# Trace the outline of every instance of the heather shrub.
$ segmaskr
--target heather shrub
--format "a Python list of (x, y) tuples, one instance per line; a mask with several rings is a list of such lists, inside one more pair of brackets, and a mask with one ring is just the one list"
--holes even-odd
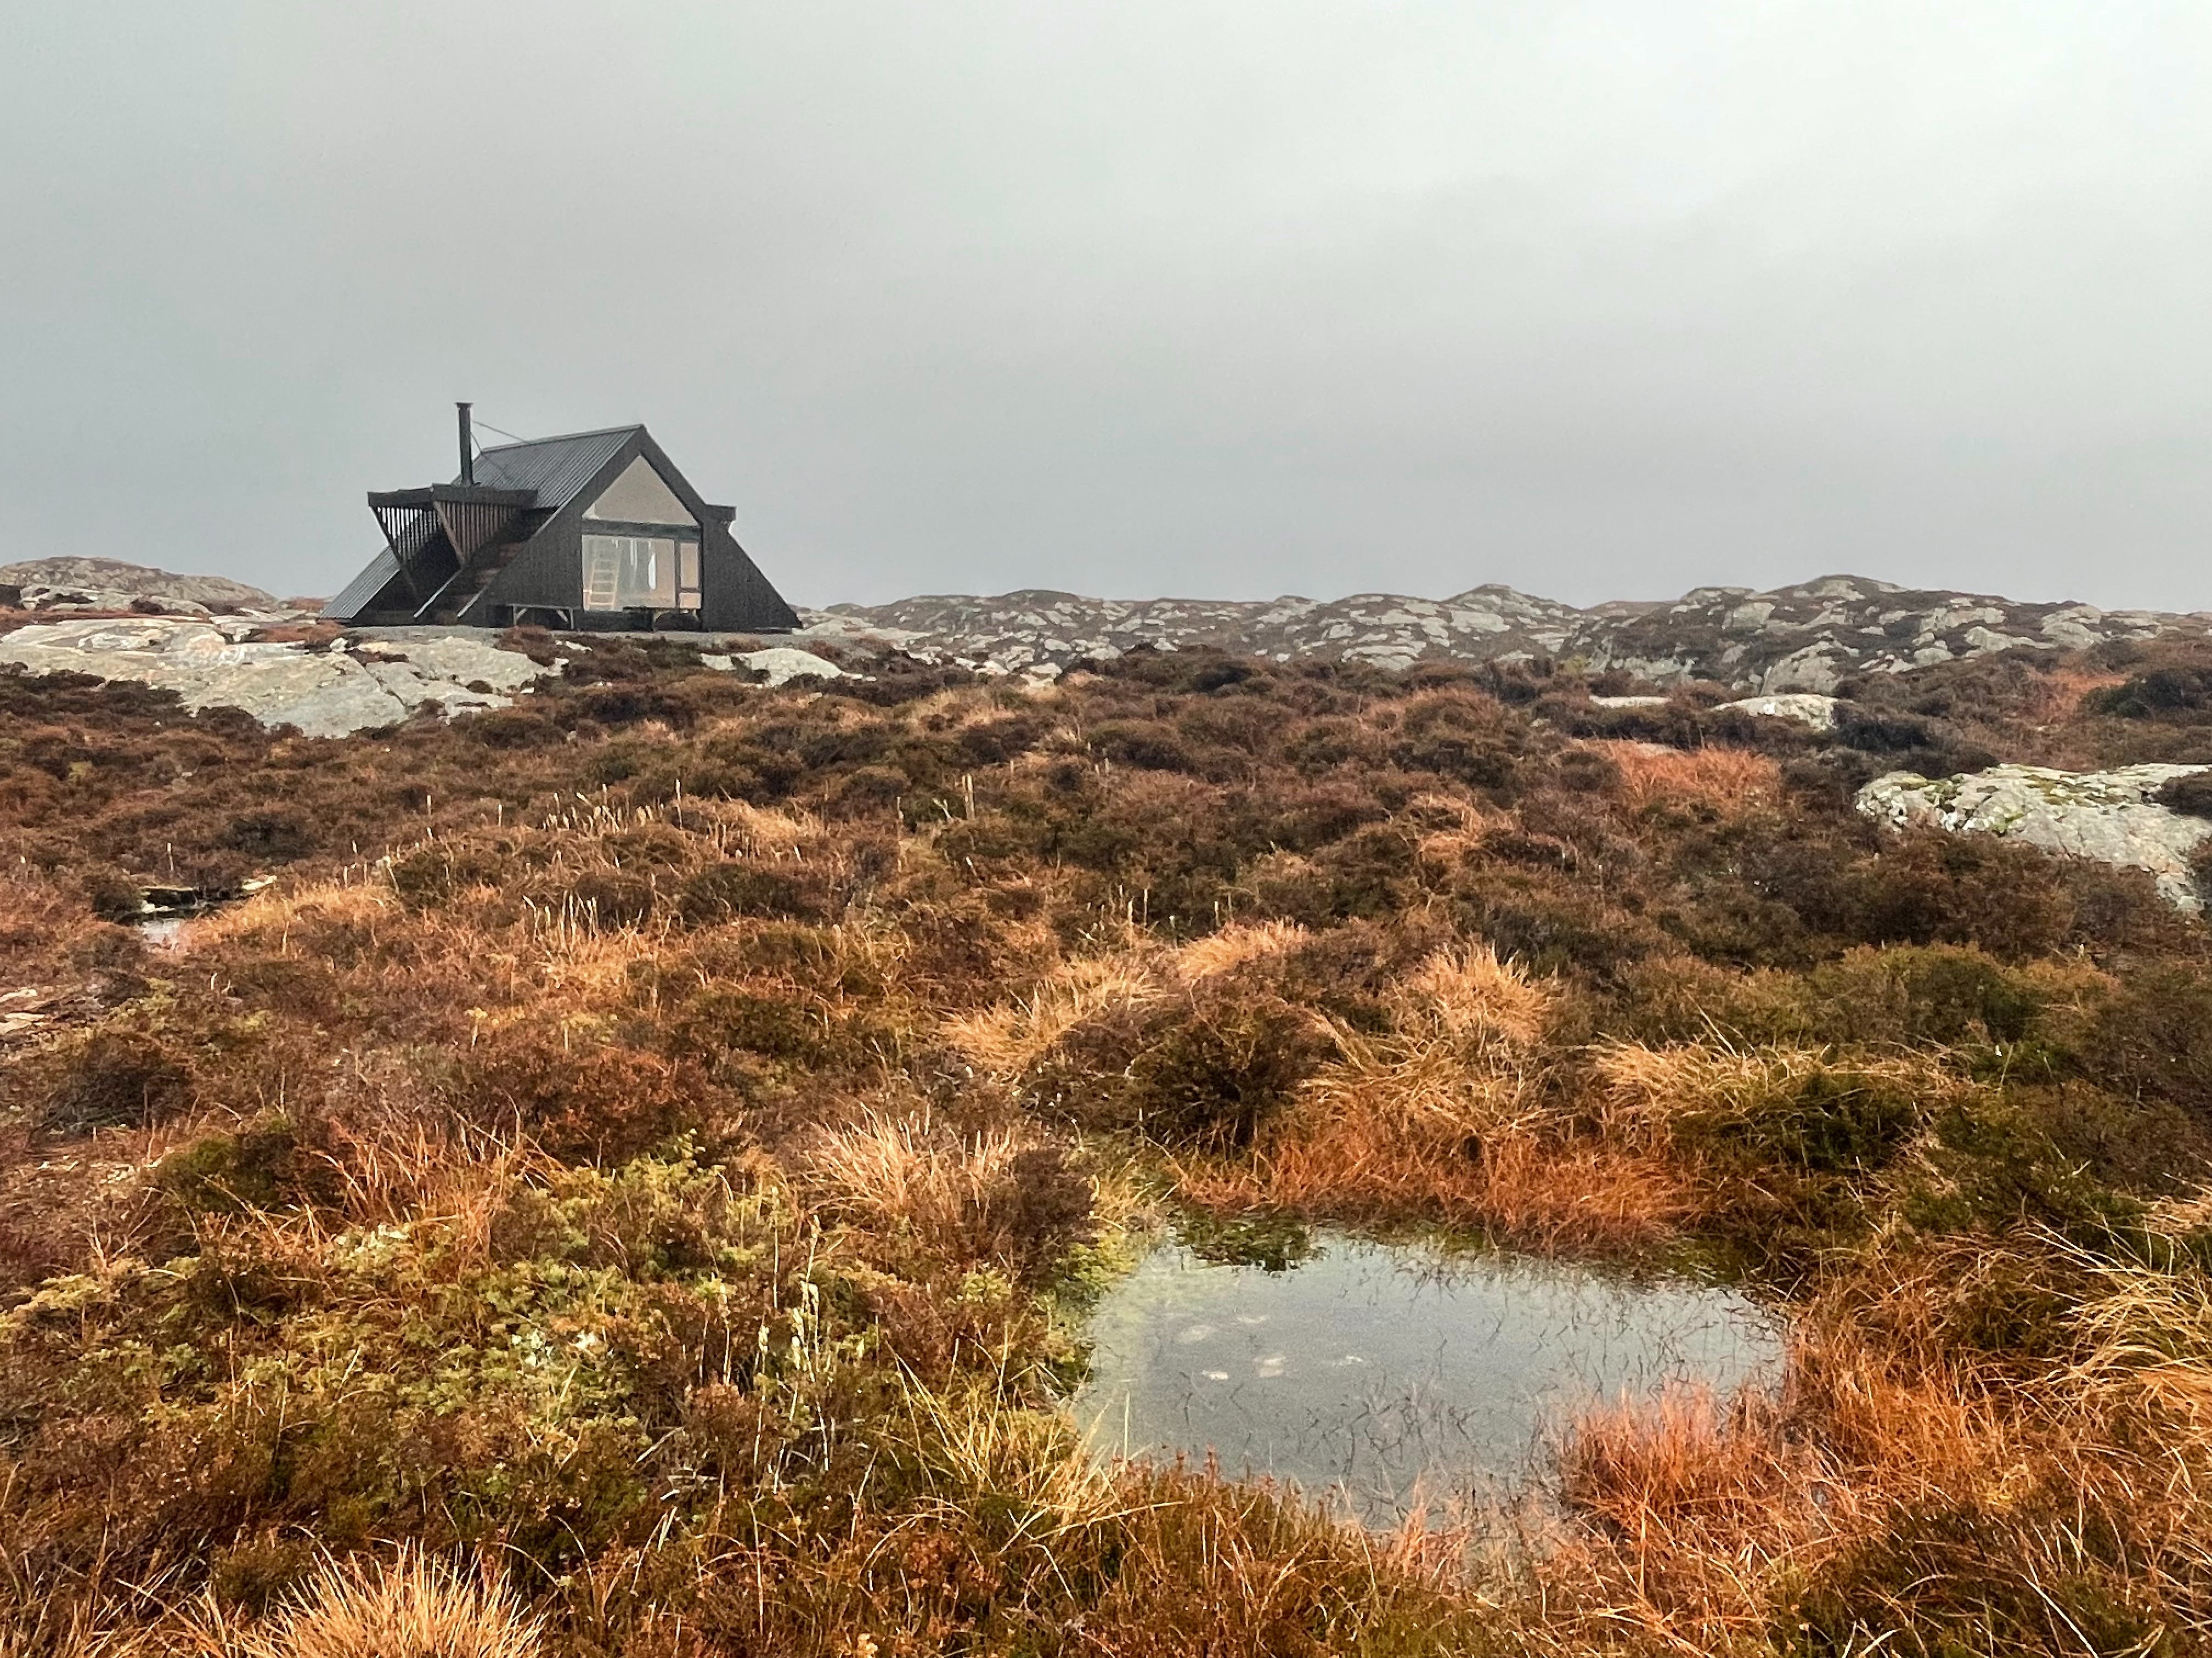
[(1886, 1077), (1816, 1069), (1784, 1088), (1753, 1098), (1733, 1116), (1693, 1126), (1692, 1144), (1701, 1142), (1759, 1163), (1777, 1163), (1813, 1173), (1863, 1175), (1893, 1162), (1919, 1124), (1920, 1108), (1909, 1089)]
[(589, 870), (577, 876), (568, 887), (564, 900), (577, 914), (590, 915), (600, 926), (619, 927), (637, 926), (653, 914), (659, 896), (653, 878), (618, 869)]
[(714, 985), (687, 999), (671, 1028), (679, 1039), (694, 1050), (711, 1054), (722, 1049), (736, 1049), (774, 1060), (805, 1060), (819, 1056), (825, 1044), (821, 1024), (792, 999), (725, 985)]
[(244, 1124), (233, 1132), (208, 1133), (167, 1154), (155, 1169), (154, 1184), (189, 1212), (222, 1213), (334, 1206), (342, 1191), (338, 1169), (317, 1134), (289, 1118), (271, 1116)]
[(1310, 1014), (1275, 995), (1244, 984), (1206, 985), (1152, 1007), (1118, 1010), (1075, 1026), (1032, 1077), (1032, 1086), (1087, 1127), (1127, 1129), (1163, 1143), (1219, 1151), (1249, 1146), (1263, 1124), (1288, 1107), (1295, 1090), (1327, 1056), (1332, 1043)]
[(2146, 965), (2124, 977), (2092, 1017), (2079, 1046), (2082, 1063), (2091, 1078), (2118, 1091), (2165, 1098), (2185, 1108), (2197, 1121), (2212, 1125), (2212, 972), (2197, 963), (2162, 962)]
[(781, 866), (757, 859), (736, 859), (703, 867), (684, 879), (679, 890), (677, 906), (684, 921), (694, 926), (710, 926), (739, 917), (816, 918), (827, 914), (830, 907), (827, 881), (809, 868)]
[(1861, 948), (1808, 973), (1802, 983), (1803, 1030), (1817, 1040), (1836, 1042), (1960, 1045), (2023, 1042), (2034, 1032), (2049, 993), (2048, 983), (2004, 964), (1972, 946), (1905, 945), (1878, 950)]
[(2068, 937), (2075, 915), (2057, 862), (2035, 848), (1991, 837), (1923, 829), (1898, 835), (1874, 854), (1842, 866), (1824, 860), (1803, 867), (1810, 879), (1793, 885), (1779, 865), (1769, 862), (1769, 890), (1797, 910), (1814, 928), (1858, 944), (1973, 944), (2000, 957), (2015, 959), (2048, 952)]
[(561, 729), (542, 714), (529, 708), (512, 708), (483, 712), (457, 723), (457, 729), (476, 742), (490, 750), (518, 751), (538, 749), (562, 743), (565, 737)]
[(619, 1162), (665, 1144), (680, 1133), (713, 1128), (725, 1114), (718, 1092), (681, 1062), (563, 1029), (514, 1025), (489, 1033), (460, 1056), (453, 1084), (454, 1102), (465, 1117), (491, 1129), (525, 1134), (555, 1156), (580, 1161)]
[(195, 1090), (191, 1069), (161, 1041), (142, 1032), (104, 1029), (67, 1045), (46, 1059), (43, 1066), (47, 1077), (37, 1116), (41, 1126), (56, 1133), (75, 1133), (103, 1128), (146, 1126), (179, 1115), (191, 1108)]
[(386, 869), (392, 890), (410, 907), (434, 908), (450, 903), (459, 894), (475, 886), (496, 886), (511, 866), (501, 850), (477, 843), (432, 841), (392, 859)]
[(2159, 666), (2131, 676), (2120, 685), (2089, 691), (2081, 699), (2082, 712), (2129, 720), (2179, 720), (2212, 711), (2212, 666), (2174, 665)]
[(1109, 761), (1147, 769), (1188, 772), (1196, 768), (1196, 755), (1182, 733), (1171, 726), (1156, 720), (1120, 720), (1100, 723), (1087, 733), (1091, 749)]
[(307, 856), (314, 847), (315, 837), (297, 811), (282, 809), (265, 809), (246, 813), (233, 819), (222, 834), (222, 845), (261, 860), (288, 861)]

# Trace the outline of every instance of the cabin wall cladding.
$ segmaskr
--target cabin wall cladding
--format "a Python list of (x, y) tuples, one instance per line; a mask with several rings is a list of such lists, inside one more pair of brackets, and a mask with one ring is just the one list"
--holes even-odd
[[(503, 627), (525, 619), (574, 629), (687, 627), (720, 631), (788, 631), (799, 619), (728, 531), (735, 509), (706, 502), (641, 426), (629, 426), (485, 448), (453, 483), (370, 495), (386, 546), (324, 610), (326, 616), (359, 627), (431, 623)], [(586, 609), (585, 536), (593, 533), (672, 543), (675, 577), (651, 601), (611, 610)], [(484, 536), (434, 537), (428, 544), (403, 527), (432, 513), (441, 521), (493, 522), (499, 527)], [(676, 524), (586, 517), (612, 487), (617, 505)], [(696, 534), (697, 552), (695, 569), (684, 545)]]

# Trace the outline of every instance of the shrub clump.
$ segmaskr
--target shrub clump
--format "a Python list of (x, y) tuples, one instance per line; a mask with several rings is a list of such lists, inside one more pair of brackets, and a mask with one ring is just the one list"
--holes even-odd
[(58, 1054), (39, 1116), (42, 1126), (57, 1133), (81, 1133), (103, 1128), (146, 1126), (180, 1115), (191, 1107), (195, 1086), (190, 1068), (158, 1040), (142, 1035), (106, 1030), (94, 1035)]
[(830, 908), (825, 884), (808, 872), (777, 867), (753, 859), (726, 860), (696, 872), (683, 882), (677, 903), (684, 921), (694, 926), (712, 926), (739, 916), (817, 920)]
[(1031, 1088), (1085, 1127), (1133, 1132), (1165, 1144), (1218, 1151), (1250, 1146), (1262, 1126), (1287, 1108), (1297, 1090), (1334, 1049), (1327, 1028), (1309, 1011), (1270, 992), (1243, 985), (1204, 984), (1149, 1008), (1120, 1010), (1083, 1022), (1063, 1036), (1031, 1075)]

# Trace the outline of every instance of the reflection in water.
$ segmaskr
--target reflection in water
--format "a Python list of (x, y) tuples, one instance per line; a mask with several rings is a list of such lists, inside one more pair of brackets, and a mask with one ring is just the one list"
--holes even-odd
[(183, 930), (190, 916), (181, 914), (165, 914), (154, 915), (137, 923), (137, 931), (149, 946), (160, 950), (180, 947)]
[(1094, 1320), (1092, 1378), (1074, 1402), (1079, 1422), (1100, 1455), (1213, 1452), (1226, 1475), (1274, 1474), (1310, 1491), (1338, 1486), (1363, 1520), (1389, 1524), (1419, 1501), (1499, 1495), (1537, 1473), (1545, 1430), (1581, 1405), (1678, 1382), (1703, 1382), (1720, 1392), (1779, 1376), (1780, 1333), (1777, 1322), (1729, 1291), (1677, 1282), (1632, 1284), (1564, 1265), (1497, 1254), (1448, 1260), (1336, 1234), (1310, 1260), (1286, 1272), (1206, 1263), (1179, 1245), (1160, 1247), (1105, 1299)]

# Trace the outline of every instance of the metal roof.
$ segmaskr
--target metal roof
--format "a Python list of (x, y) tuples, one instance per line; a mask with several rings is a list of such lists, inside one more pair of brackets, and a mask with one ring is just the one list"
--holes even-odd
[(475, 483), (484, 488), (535, 491), (538, 510), (556, 509), (568, 504), (642, 427), (632, 425), (483, 449), (475, 462)]
[(350, 619), (364, 611), (399, 572), (399, 563), (389, 546), (379, 551), (367, 567), (323, 606), (323, 614), (337, 620)]

